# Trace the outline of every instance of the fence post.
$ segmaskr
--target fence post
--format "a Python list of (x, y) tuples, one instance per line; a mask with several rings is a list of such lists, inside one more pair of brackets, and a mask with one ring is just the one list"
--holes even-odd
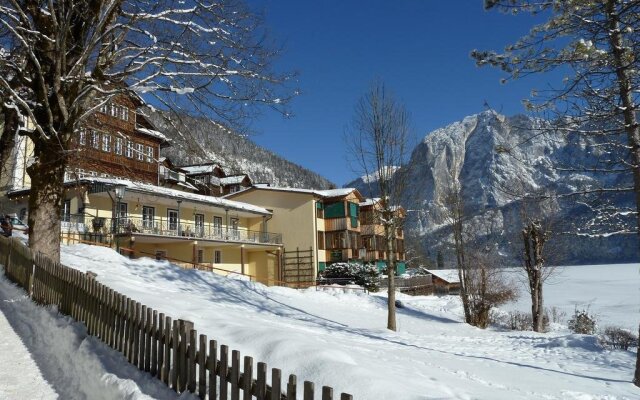
[(314, 398), (314, 382), (304, 381), (304, 400), (313, 400)]
[(276, 368), (272, 368), (272, 375), (271, 392), (271, 396), (270, 400), (281, 400), (282, 395), (281, 388), (281, 370)]
[(205, 399), (206, 395), (206, 380), (207, 376), (206, 372), (207, 368), (207, 350), (206, 346), (207, 342), (207, 336), (202, 334), (199, 337), (199, 346), (197, 355), (198, 373), (198, 395), (200, 399)]
[(252, 381), (253, 361), (252, 357), (246, 356), (244, 357), (243, 380), (242, 386), (243, 394), (243, 400), (252, 400)]
[(292, 374), (289, 376), (289, 380), (287, 386), (287, 394), (286, 396), (287, 400), (295, 400), (296, 398), (297, 384), (297, 377)]

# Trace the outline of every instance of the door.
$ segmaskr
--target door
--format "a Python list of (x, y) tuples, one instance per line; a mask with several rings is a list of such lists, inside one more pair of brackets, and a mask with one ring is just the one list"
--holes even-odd
[(168, 209), (167, 211), (167, 215), (169, 234), (176, 235), (178, 234), (178, 210), (172, 209)]
[(153, 230), (154, 226), (155, 209), (156, 208), (147, 206), (143, 206), (143, 228), (146, 230)]
[(237, 218), (231, 218), (230, 222), (231, 228), (231, 235), (234, 240), (238, 240), (240, 239), (239, 230), (239, 219)]
[(222, 217), (213, 216), (213, 224), (214, 236), (218, 238), (222, 238)]
[(204, 215), (202, 214), (196, 214), (194, 215), (195, 227), (195, 233), (197, 237), (203, 237), (204, 235)]

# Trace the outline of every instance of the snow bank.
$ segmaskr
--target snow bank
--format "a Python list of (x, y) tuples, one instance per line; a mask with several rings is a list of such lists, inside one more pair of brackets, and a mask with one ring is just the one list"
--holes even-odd
[[(132, 400), (153, 399), (173, 399), (178, 396), (159, 381), (129, 364), (121, 354), (111, 349), (95, 338), (88, 336), (83, 325), (59, 314), (55, 308), (37, 306), (26, 296), (24, 291), (7, 280), (2, 272), (0, 278), (0, 331), (2, 331), (0, 361), (0, 399), (88, 399), (105, 400), (128, 399)], [(17, 348), (10, 331), (15, 331), (23, 344)], [(3, 379), (11, 374), (13, 379)], [(13, 348), (7, 349), (8, 343)]]

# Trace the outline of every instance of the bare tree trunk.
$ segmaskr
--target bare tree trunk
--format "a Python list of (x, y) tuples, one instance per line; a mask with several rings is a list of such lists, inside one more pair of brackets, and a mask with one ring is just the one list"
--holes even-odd
[(535, 221), (531, 221), (522, 231), (522, 236), (524, 248), (523, 254), (524, 258), (524, 269), (527, 275), (529, 292), (530, 292), (532, 308), (532, 329), (537, 332), (542, 332), (544, 328), (543, 287), (543, 270), (544, 264), (543, 251), (547, 238), (547, 233), (539, 222)]
[[(466, 268), (467, 268), (465, 257), (464, 244), (462, 232), (463, 228), (461, 214), (462, 211), (459, 205), (459, 198), (456, 198), (453, 213), (453, 229), (454, 243), (456, 254), (458, 273), (460, 284), (460, 294), (463, 305), (464, 314), (466, 323), (472, 323), (472, 316), (469, 298), (468, 285), (469, 282)], [(460, 197), (460, 194), (458, 193), (453, 195)]]
[(395, 239), (394, 229), (387, 224), (384, 225), (385, 235), (387, 243), (387, 259), (388, 289), (388, 319), (387, 328), (390, 330), (396, 331), (396, 320), (395, 287), (396, 259), (395, 254), (394, 237)]
[(15, 145), (15, 139), (19, 126), (19, 118), (17, 112), (12, 108), (3, 107), (2, 113), (3, 113), (4, 124), (1, 137), (0, 135), (0, 179), (9, 171), (5, 171), (5, 167), (8, 166), (7, 161), (10, 157)]
[[(629, 76), (629, 70), (630, 66), (626, 59), (626, 52), (622, 37), (622, 31), (620, 25), (619, 17), (616, 10), (616, 0), (608, 0), (606, 4), (606, 9), (609, 25), (609, 40), (614, 62), (616, 69), (616, 75), (625, 124), (625, 129), (630, 150), (634, 183), (634, 190), (636, 205), (638, 232), (640, 236), (640, 127), (638, 123), (636, 115), (637, 109), (633, 99), (633, 91)], [(634, 384), (640, 388), (640, 349), (637, 353), (635, 376)]]
[(66, 165), (66, 159), (63, 151), (59, 145), (47, 143), (37, 142), (36, 146), (42, 147), (36, 154), (40, 155), (34, 164), (28, 167), (27, 171), (31, 179), (31, 187), (29, 199), (29, 211), (28, 224), (30, 228), (29, 245), (33, 251), (39, 251), (56, 261), (60, 260), (60, 239), (61, 225), (60, 218), (62, 206), (64, 199), (64, 173)]

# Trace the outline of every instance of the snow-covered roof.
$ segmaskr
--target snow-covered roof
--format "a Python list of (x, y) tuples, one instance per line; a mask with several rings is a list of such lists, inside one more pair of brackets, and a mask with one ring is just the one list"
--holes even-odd
[(219, 165), (215, 164), (211, 165), (196, 165), (179, 167), (183, 170), (189, 175), (196, 175), (200, 174), (213, 173), (216, 168), (218, 168), (222, 169)]
[(459, 277), (457, 269), (444, 269), (440, 270), (428, 269), (426, 271), (439, 278), (449, 283), (459, 283)]
[(367, 206), (371, 206), (378, 203), (381, 199), (379, 198), (368, 198), (361, 202), (360, 201), (360, 206), (362, 207)]
[[(303, 189), (299, 188), (282, 187), (278, 187), (270, 186), (267, 184), (256, 184), (251, 188), (245, 190), (255, 189), (264, 190), (284, 192), (295, 193), (308, 194), (324, 198), (341, 197), (346, 196), (357, 190), (353, 188), (347, 188), (324, 190)], [(226, 196), (224, 197), (235, 195), (244, 191), (240, 191)]]
[(165, 142), (171, 142), (171, 141), (167, 136), (160, 132), (156, 130), (144, 128), (137, 126), (136, 131), (161, 140)]
[(173, 198), (180, 199), (202, 203), (217, 207), (239, 211), (243, 211), (256, 214), (267, 215), (273, 214), (264, 208), (241, 202), (218, 197), (208, 196), (178, 190), (169, 188), (156, 186), (149, 184), (122, 179), (110, 178), (87, 177), (80, 180), (80, 182), (85, 181), (108, 184), (109, 185), (125, 185), (128, 190)]
[(220, 183), (223, 185), (239, 184), (248, 176), (243, 174), (244, 175), (239, 175), (231, 176), (220, 178)]

